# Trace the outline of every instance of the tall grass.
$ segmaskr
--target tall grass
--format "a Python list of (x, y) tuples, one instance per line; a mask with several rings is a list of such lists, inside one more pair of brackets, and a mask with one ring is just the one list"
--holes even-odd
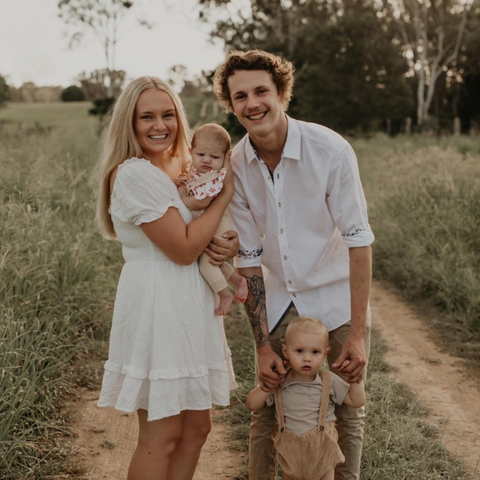
[(452, 351), (473, 361), (476, 371), (480, 362), (480, 140), (467, 138), (445, 138), (439, 141), (421, 137), (391, 139), (379, 137), (373, 141), (356, 141), (355, 146), (358, 153), (365, 188), (369, 203), (370, 219), (376, 238), (374, 245), (374, 275), (394, 286), (406, 298), (428, 308), (433, 325)]
[(67, 462), (69, 448), (67, 423), (70, 413), (65, 407), (65, 398), (79, 384), (93, 382), (96, 367), (88, 368), (91, 356), (105, 339), (110, 316), (109, 307), (115, 280), (115, 272), (121, 264), (118, 247), (99, 238), (93, 220), (94, 193), (91, 180), (92, 169), (96, 160), (98, 143), (96, 120), (87, 117), (85, 104), (44, 106), (24, 104), (0, 112), (10, 122), (4, 123), (0, 153), (1, 182), (0, 189), (0, 479), (53, 478), (63, 471), (77, 468)]

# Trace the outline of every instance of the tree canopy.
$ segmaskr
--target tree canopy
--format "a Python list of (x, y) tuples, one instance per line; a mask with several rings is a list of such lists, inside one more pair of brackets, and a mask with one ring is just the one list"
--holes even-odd
[(231, 0), (199, 0), (201, 18), (206, 21), (213, 17), (219, 18), (210, 35), (224, 40), (227, 49), (245, 49), (259, 48), (284, 56), (294, 63), (296, 70), (296, 84), (290, 110), (296, 116), (348, 132), (375, 129), (382, 125), (400, 129), (407, 117), (413, 117), (419, 125), (432, 113), (439, 118), (442, 114), (455, 115), (454, 103), (458, 103), (459, 94), (454, 94), (454, 89), (463, 88), (466, 69), (458, 66), (466, 59), (468, 43), (480, 44), (480, 28), (474, 29), (474, 20), (478, 14), (480, 0), (434, 0), (427, 2), (416, 0), (254, 0), (242, 3)]
[(10, 96), (10, 90), (6, 80), (5, 77), (0, 74), (0, 107), (4, 106), (7, 101), (9, 100)]
[[(59, 0), (58, 5), (60, 18), (62, 18), (70, 28), (69, 33), (69, 45), (73, 47), (82, 43), (87, 35), (92, 35), (102, 47), (105, 59), (105, 69), (109, 81), (107, 85), (107, 97), (114, 97), (115, 81), (114, 74), (116, 66), (116, 49), (122, 31), (123, 21), (134, 5), (134, 1), (116, 0)], [(150, 24), (144, 20), (138, 20), (142, 26), (150, 28)]]

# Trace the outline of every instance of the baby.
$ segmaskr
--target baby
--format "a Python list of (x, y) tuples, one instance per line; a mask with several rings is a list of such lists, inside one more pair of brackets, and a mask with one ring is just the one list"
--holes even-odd
[(335, 426), (334, 406), (344, 403), (355, 408), (364, 406), (366, 399), (363, 383), (348, 384), (334, 373), (319, 369), (328, 352), (328, 332), (321, 321), (308, 317), (296, 317), (287, 327), (282, 351), (285, 358), (290, 364), (284, 382), (275, 388), (273, 392), (264, 390), (260, 385), (249, 393), (246, 400), (247, 407), (253, 411), (258, 410), (265, 405), (275, 405), (278, 428), (274, 441), (277, 461), (282, 467), (284, 480), (334, 480), (334, 467), (345, 460), (338, 444), (338, 436)]
[[(229, 134), (223, 127), (215, 124), (206, 124), (197, 129), (192, 139), (192, 145), (190, 151), (192, 158), (192, 163), (185, 186), (179, 187), (179, 193), (184, 203), (191, 211), (195, 218), (202, 214), (205, 209), (221, 190), (226, 173), (226, 169), (222, 168), (226, 156), (230, 149), (231, 141)], [(232, 266), (226, 262), (220, 267), (216, 267), (209, 262), (210, 257), (205, 253), (200, 256), (199, 268), (201, 273), (209, 285), (220, 297), (219, 305), (215, 310), (215, 314), (221, 316), (227, 313), (234, 299), (242, 303), (246, 300), (248, 291), (246, 279), (238, 274)], [(215, 236), (220, 237), (225, 232), (233, 228), (232, 222), (227, 211), (220, 223)], [(235, 297), (228, 288), (227, 280), (237, 288)]]

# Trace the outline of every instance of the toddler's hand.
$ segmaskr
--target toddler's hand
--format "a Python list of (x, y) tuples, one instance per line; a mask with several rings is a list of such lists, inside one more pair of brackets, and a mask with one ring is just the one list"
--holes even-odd
[(346, 359), (342, 364), (340, 368), (338, 369), (341, 371), (348, 366), (351, 362), (351, 360), (350, 359)]
[(274, 391), (274, 388), (270, 388), (266, 386), (262, 381), (259, 385), (258, 385), (261, 390), (266, 393), (270, 393)]

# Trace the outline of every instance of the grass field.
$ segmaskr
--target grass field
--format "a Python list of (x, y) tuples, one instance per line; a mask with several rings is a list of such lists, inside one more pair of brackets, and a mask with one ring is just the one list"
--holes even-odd
[(357, 140), (354, 145), (359, 158), (362, 177), (369, 205), (370, 220), (376, 237), (374, 245), (374, 275), (387, 282), (407, 299), (415, 303), (429, 318), (434, 331), (450, 352), (467, 359), (472, 372), (479, 377), (480, 355), (480, 225), (480, 138), (397, 138), (393, 140), (380, 136), (371, 141)]
[[(98, 120), (87, 115), (88, 104), (14, 104), (0, 110), (0, 279), (0, 480), (72, 478), (81, 470), (68, 458), (73, 440), (69, 427), (73, 414), (67, 402), (78, 386), (98, 386), (101, 373), (101, 360), (105, 358), (114, 292), (122, 262), (119, 245), (100, 238), (93, 221), (95, 194), (93, 172), (99, 149)], [(454, 340), (459, 354), (479, 359), (479, 273), (480, 243), (474, 232), (478, 232), (480, 154), (478, 142), (470, 139), (442, 140), (415, 138), (379, 138), (355, 141), (375, 235), (375, 274), (400, 290), (406, 297), (432, 312), (432, 323)], [(375, 336), (368, 385), (370, 419), (366, 436), (363, 463), (365, 479), (407, 479), (426, 480), (466, 478), (460, 466), (446, 453), (440, 443), (440, 434), (424, 423), (425, 410), (404, 386), (396, 382), (382, 358), (383, 343)], [(236, 308), (226, 323), (240, 385), (233, 408), (223, 410), (226, 418), (232, 425), (238, 448), (244, 448), (249, 419), (242, 400), (253, 382), (252, 339), (242, 311)]]

